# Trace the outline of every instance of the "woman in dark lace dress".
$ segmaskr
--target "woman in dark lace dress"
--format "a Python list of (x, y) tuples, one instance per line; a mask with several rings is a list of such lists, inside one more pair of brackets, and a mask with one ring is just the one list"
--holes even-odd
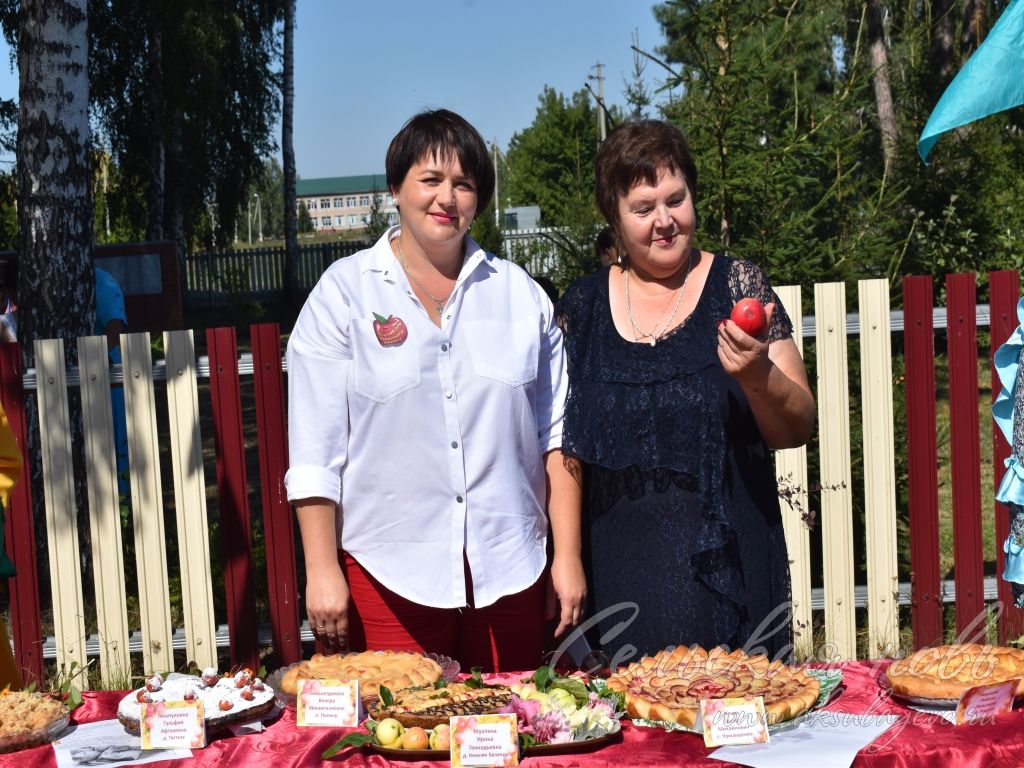
[[(585, 513), (589, 516), (587, 550), (592, 615), (601, 619), (596, 637), (615, 666), (670, 645), (723, 645), (788, 657), (791, 641), (789, 569), (770, 449), (803, 445), (811, 434), (815, 408), (800, 355), (791, 338), (792, 324), (758, 266), (701, 250), (695, 245), (697, 173), (689, 150), (679, 130), (661, 121), (630, 121), (619, 126), (602, 145), (597, 158), (597, 200), (603, 214), (616, 233), (623, 260), (571, 285), (558, 307), (569, 359), (570, 392), (565, 415), (563, 448), (582, 465)], [(756, 339), (726, 319), (741, 297), (755, 297), (767, 306), (768, 328)]]

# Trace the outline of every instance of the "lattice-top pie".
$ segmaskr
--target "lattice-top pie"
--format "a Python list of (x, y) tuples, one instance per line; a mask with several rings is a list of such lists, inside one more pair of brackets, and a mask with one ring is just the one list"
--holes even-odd
[(690, 648), (679, 646), (642, 659), (613, 674), (608, 681), (608, 688), (625, 693), (626, 710), (631, 717), (672, 722), (694, 728), (701, 699), (739, 698), (763, 696), (768, 724), (791, 720), (816, 705), (820, 690), (819, 681), (805, 672), (777, 661), (771, 662), (763, 655), (749, 656), (739, 649), (730, 653), (718, 648), (709, 651), (697, 646)]
[[(888, 683), (893, 692), (899, 695), (916, 698), (957, 699), (969, 688), (980, 685), (1001, 682), (1016, 678), (1024, 679), (1024, 651), (1013, 648), (973, 644), (961, 644), (932, 647), (920, 650), (908, 657), (895, 661), (886, 672)], [(1024, 695), (1024, 681), (1017, 687), (1017, 695)]]
[(314, 654), (310, 660), (301, 662), (290, 669), (282, 678), (281, 689), (291, 696), (297, 695), (299, 679), (318, 679), (359, 680), (361, 697), (376, 697), (382, 684), (394, 691), (412, 687), (433, 685), (442, 676), (442, 669), (437, 662), (419, 653), (392, 651), (367, 651), (358, 653), (333, 655)]
[(369, 708), (369, 715), (377, 721), (390, 717), (396, 719), (407, 727), (418, 726), (429, 729), (443, 723), (448, 723), (451, 716), (484, 714), (497, 712), (511, 701), (512, 690), (504, 686), (474, 688), (462, 683), (452, 683), (438, 689), (431, 687), (405, 690), (395, 694), (392, 705), (386, 706), (379, 700)]

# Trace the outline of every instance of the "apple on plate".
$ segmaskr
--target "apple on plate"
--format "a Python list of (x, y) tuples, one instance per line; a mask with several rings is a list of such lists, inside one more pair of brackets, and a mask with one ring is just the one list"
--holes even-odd
[(429, 738), (429, 748), (435, 750), (450, 750), (450, 728), (448, 724), (439, 724), (432, 729)]
[(401, 749), (404, 729), (400, 722), (393, 718), (385, 718), (378, 723), (374, 735), (381, 746), (390, 748)]

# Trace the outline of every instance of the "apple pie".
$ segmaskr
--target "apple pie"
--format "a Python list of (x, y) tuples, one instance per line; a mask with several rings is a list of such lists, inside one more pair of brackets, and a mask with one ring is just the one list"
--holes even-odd
[(314, 654), (310, 660), (297, 663), (284, 674), (281, 684), (282, 691), (291, 696), (297, 695), (299, 681), (305, 679), (359, 680), (361, 697), (377, 697), (381, 684), (393, 691), (420, 686), (431, 686), (442, 677), (442, 668), (436, 661), (420, 653), (397, 651), (367, 651), (357, 653), (332, 655)]
[(763, 697), (768, 725), (794, 719), (816, 705), (821, 686), (818, 680), (801, 669), (788, 666), (779, 661), (770, 661), (763, 655), (749, 656), (739, 649), (730, 653), (718, 647), (708, 651), (698, 646), (691, 647), (677, 646), (644, 658), (614, 673), (608, 680), (608, 688), (625, 693), (626, 710), (630, 717), (671, 722), (691, 728), (695, 726), (701, 699)]
[(957, 699), (969, 688), (980, 685), (997, 683), (1018, 678), (1022, 680), (1017, 689), (1018, 695), (1024, 695), (1024, 651), (1013, 648), (974, 644), (938, 646), (922, 649), (909, 656), (894, 662), (886, 672), (889, 687), (897, 695), (913, 698), (938, 699)]
[(387, 718), (394, 718), (407, 727), (419, 726), (428, 729), (449, 721), (451, 716), (488, 714), (497, 712), (510, 703), (512, 696), (512, 690), (506, 686), (483, 687), (471, 687), (463, 683), (451, 683), (444, 687), (438, 688), (431, 687), (408, 689), (393, 694), (393, 701), (390, 707), (379, 700), (369, 707), (369, 716), (378, 721)]

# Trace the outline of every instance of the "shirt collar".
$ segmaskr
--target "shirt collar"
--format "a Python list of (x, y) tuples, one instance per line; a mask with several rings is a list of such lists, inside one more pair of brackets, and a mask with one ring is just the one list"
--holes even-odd
[[(372, 271), (380, 273), (386, 281), (393, 283), (397, 281), (397, 271), (400, 267), (398, 260), (391, 248), (390, 241), (401, 234), (401, 225), (395, 225), (387, 230), (369, 250), (368, 258), (364, 262), (361, 271), (364, 273)], [(484, 267), (493, 271), (495, 267), (493, 261), (496, 257), (492, 254), (488, 253), (467, 234), (465, 238), (466, 257), (460, 275), (460, 280), (465, 278), (479, 267)]]

